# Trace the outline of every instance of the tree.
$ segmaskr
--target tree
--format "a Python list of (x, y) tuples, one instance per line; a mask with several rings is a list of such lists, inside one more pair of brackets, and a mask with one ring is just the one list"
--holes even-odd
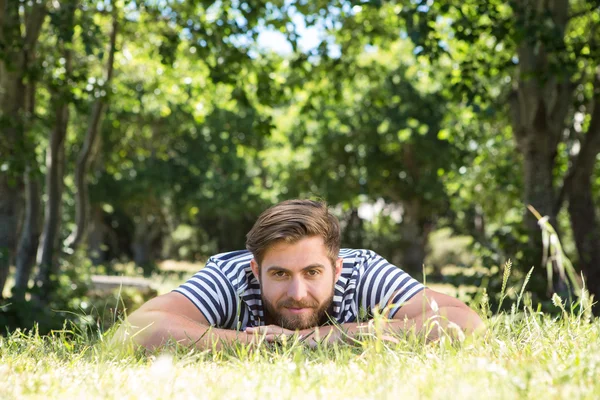
[[(73, 71), (73, 38), (75, 27), (75, 16), (78, 1), (74, 0), (62, 3), (52, 14), (54, 21), (54, 27), (57, 31), (55, 44), (59, 50), (58, 59), (62, 61), (63, 67), (58, 79), (53, 79), (48, 82), (51, 95), (52, 125), (49, 136), (49, 148), (46, 153), (46, 175), (45, 190), (47, 197), (44, 209), (44, 223), (38, 251), (38, 260), (39, 271), (36, 280), (37, 286), (41, 287), (41, 297), (46, 298), (50, 292), (50, 276), (56, 272), (59, 241), (59, 233), (61, 217), (61, 209), (64, 184), (63, 180), (65, 167), (65, 139), (69, 123), (69, 108), (72, 100), (71, 91)], [(21, 282), (25, 281), (25, 272), (21, 271)]]
[(102, 86), (95, 91), (97, 95), (94, 101), (91, 112), (88, 125), (80, 152), (78, 156), (75, 172), (75, 184), (77, 192), (76, 201), (75, 229), (66, 241), (66, 245), (73, 250), (77, 248), (85, 234), (87, 222), (89, 218), (88, 212), (89, 204), (87, 174), (89, 165), (93, 160), (93, 156), (98, 155), (93, 152), (94, 147), (97, 146), (97, 138), (100, 125), (103, 119), (109, 93), (114, 71), (114, 63), (117, 44), (116, 45), (119, 22), (119, 12), (117, 4), (112, 4), (112, 17), (111, 30), (109, 36), (108, 50), (104, 75), (101, 79)]
[[(510, 119), (515, 145), (523, 160), (523, 199), (525, 204), (531, 204), (543, 215), (548, 216), (553, 224), (565, 198), (569, 198), (572, 226), (579, 254), (579, 264), (588, 279), (588, 287), (596, 296), (600, 295), (600, 283), (597, 265), (593, 260), (598, 260), (597, 221), (593, 205), (590, 181), (598, 149), (596, 144), (595, 106), (598, 80), (594, 80), (595, 71), (600, 61), (598, 26), (600, 20), (597, 3), (565, 0), (533, 1), (507, 3), (478, 1), (440, 4), (404, 9), (403, 16), (409, 21), (413, 34), (409, 35), (422, 50), (421, 54), (437, 57), (440, 61), (450, 56), (457, 67), (457, 93), (469, 99), (471, 104), (485, 105), (491, 102), (504, 102)], [(529, 241), (537, 251), (528, 261), (537, 265), (541, 258), (541, 237), (536, 219), (526, 211), (525, 218), (529, 233)], [(482, 83), (491, 80), (508, 82), (501, 93), (490, 92)], [(575, 129), (574, 118), (578, 113), (589, 123), (582, 129)], [(569, 157), (560, 156), (561, 143), (568, 143), (561, 148), (581, 148)], [(570, 173), (560, 174), (560, 161), (569, 159)]]
[(28, 3), (17, 1), (0, 0), (0, 124), (2, 131), (0, 138), (0, 157), (1, 161), (0, 172), (0, 212), (0, 299), (7, 278), (10, 266), (14, 259), (20, 223), (19, 218), (23, 187), (23, 176), (27, 163), (24, 154), (30, 155), (31, 144), (26, 141), (25, 130), (27, 117), (26, 94), (32, 92), (26, 88), (34, 85), (36, 79), (33, 68), (34, 54), (39, 35), (47, 13), (46, 1)]

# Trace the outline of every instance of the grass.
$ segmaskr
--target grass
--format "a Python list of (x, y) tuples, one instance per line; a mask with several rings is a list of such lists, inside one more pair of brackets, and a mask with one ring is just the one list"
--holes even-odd
[[(453, 342), (447, 337), (429, 344), (415, 337), (404, 338), (397, 345), (382, 341), (374, 336), (352, 345), (346, 344), (309, 349), (298, 343), (289, 343), (276, 347), (262, 345), (254, 349), (239, 345), (219, 351), (201, 351), (172, 346), (154, 354), (148, 354), (111, 348), (107, 344), (111, 333), (93, 334), (65, 330), (43, 337), (33, 332), (17, 332), (0, 339), (0, 399), (77, 397), (94, 398), (205, 398), (209, 399), (234, 398), (328, 398), (361, 399), (365, 398), (474, 399), (554, 399), (596, 399), (600, 389), (600, 321), (590, 319), (586, 312), (564, 311), (556, 318), (536, 312), (527, 303), (522, 310), (485, 318), (490, 330), (484, 335)], [(557, 309), (565, 309), (560, 299), (555, 298)]]

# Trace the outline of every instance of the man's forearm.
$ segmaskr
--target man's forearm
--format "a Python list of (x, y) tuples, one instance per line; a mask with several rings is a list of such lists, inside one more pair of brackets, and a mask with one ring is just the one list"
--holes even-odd
[(224, 345), (236, 342), (245, 343), (250, 343), (254, 337), (243, 332), (232, 330), (220, 329), (200, 324), (184, 316), (158, 311), (146, 311), (142, 313), (134, 314), (122, 324), (115, 336), (118, 341), (144, 347), (150, 351), (171, 341), (186, 346), (195, 346), (201, 349), (220, 349)]
[(379, 327), (376, 322), (372, 320), (364, 323), (347, 323), (329, 326), (323, 326), (304, 330), (300, 333), (303, 338), (318, 342), (328, 338), (330, 342), (337, 341), (351, 340), (362, 335), (380, 334), (390, 339), (397, 338), (399, 334), (405, 335), (412, 333), (419, 335), (425, 335), (428, 340), (436, 340), (445, 332), (451, 335), (455, 335), (458, 328), (465, 333), (470, 334), (483, 327), (483, 322), (475, 312), (470, 309), (461, 307), (443, 307), (436, 311), (429, 310), (414, 317), (402, 319), (381, 320)]
[[(275, 340), (284, 328), (274, 326), (266, 327), (248, 328), (246, 332), (208, 327), (184, 316), (160, 311), (149, 310), (141, 313), (134, 313), (120, 328), (115, 337), (118, 341), (131, 343), (151, 350), (165, 344), (170, 340), (174, 341), (184, 346), (195, 346), (201, 349), (218, 349), (235, 342), (248, 344), (258, 340), (261, 334), (266, 334), (267, 341)], [(456, 331), (450, 328), (450, 324), (468, 334), (482, 327), (483, 323), (477, 314), (469, 308), (448, 306), (435, 310), (429, 310), (411, 318), (382, 320), (380, 324), (372, 320), (364, 323), (348, 323), (337, 325), (314, 327), (297, 333), (311, 344), (316, 344), (324, 340), (329, 342), (350, 341), (363, 335), (379, 334), (388, 340), (397, 340), (399, 334), (410, 334), (425, 335), (428, 340), (435, 340), (444, 332), (455, 335)]]
[(448, 306), (439, 308), (439, 310), (429, 310), (411, 318), (388, 320), (387, 325), (388, 331), (397, 332), (413, 332), (418, 335), (425, 335), (428, 340), (436, 340), (442, 335), (447, 334), (451, 336), (455, 336), (459, 330), (468, 335), (484, 328), (484, 324), (480, 317), (474, 311), (467, 307), (462, 307)]

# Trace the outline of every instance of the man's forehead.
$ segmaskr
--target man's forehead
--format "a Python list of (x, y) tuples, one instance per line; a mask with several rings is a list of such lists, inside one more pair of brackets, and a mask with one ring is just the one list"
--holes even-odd
[(302, 271), (314, 269), (324, 269), (328, 267), (325, 264), (321, 263), (311, 263), (311, 264), (298, 268), (290, 268), (280, 265), (267, 265), (263, 267), (266, 271), (270, 271), (274, 270), (281, 271), (290, 271), (290, 272), (298, 270), (298, 271)]

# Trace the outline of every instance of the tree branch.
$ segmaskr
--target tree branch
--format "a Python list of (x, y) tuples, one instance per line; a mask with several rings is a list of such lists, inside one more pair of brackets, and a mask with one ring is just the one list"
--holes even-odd
[(3, 31), (4, 29), (4, 22), (6, 13), (7, 1), (8, 0), (0, 0), (0, 42), (3, 41), (4, 37)]
[(111, 80), (113, 74), (114, 66), (114, 61), (116, 50), (116, 40), (118, 29), (118, 20), (117, 11), (115, 6), (113, 6), (113, 12), (112, 29), (110, 39), (109, 56), (107, 62), (107, 70), (105, 82), (108, 84)]
[[(91, 156), (98, 134), (100, 122), (104, 112), (106, 101), (106, 97), (101, 97), (96, 99), (92, 109), (92, 112), (82, 148), (78, 157), (75, 174), (75, 182), (77, 190), (76, 203), (76, 228), (66, 240), (66, 245), (74, 250), (79, 244), (85, 235), (88, 203), (87, 184), (86, 179), (88, 166), (91, 162)], [(106, 67), (105, 84), (108, 90), (114, 70), (114, 61), (116, 49), (116, 40), (118, 28), (118, 15), (115, 7), (113, 14), (113, 18), (112, 29), (110, 37), (109, 54)]]
[(564, 78), (562, 82), (555, 82), (555, 98), (550, 110), (551, 123), (554, 125), (558, 125), (563, 126), (571, 104), (574, 87), (568, 78)]
[(566, 175), (562, 186), (559, 192), (555, 206), (555, 210), (559, 210), (569, 191), (571, 182), (576, 174), (591, 174), (594, 167), (595, 161), (597, 156), (600, 152), (600, 66), (597, 67), (594, 82), (594, 93), (591, 104), (591, 121), (587, 133), (581, 141), (581, 150)]
[(524, 144), (525, 135), (523, 133), (523, 126), (521, 104), (519, 98), (518, 89), (513, 89), (508, 96), (508, 101), (510, 113), (510, 119), (513, 132), (518, 146), (523, 146)]
[(557, 215), (561, 208), (564, 201), (565, 201), (568, 190), (569, 192), (569, 187), (573, 178), (574, 174), (574, 164), (567, 172), (563, 181), (562, 185), (558, 191), (557, 197), (554, 206), (554, 214)]
[(36, 44), (38, 40), (47, 12), (47, 7), (45, 2), (38, 3), (34, 2), (31, 12), (27, 17), (27, 20), (25, 21), (26, 27), (24, 45), (25, 43), (25, 51), (28, 52), (32, 51)]
[(554, 0), (551, 4), (551, 10), (553, 22), (560, 27), (562, 35), (564, 36), (569, 19), (569, 0)]
[[(19, 2), (7, 0), (0, 0), (0, 40), (3, 42), (9, 41), (3, 45), (9, 46), (15, 43), (21, 44), (22, 37), (21, 34), (21, 22), (19, 12)], [(14, 52), (10, 52), (12, 55)]]
[(585, 139), (585, 146), (589, 148), (589, 161), (593, 164), (600, 150), (600, 65), (596, 69), (594, 84), (594, 93), (592, 103), (591, 121)]

